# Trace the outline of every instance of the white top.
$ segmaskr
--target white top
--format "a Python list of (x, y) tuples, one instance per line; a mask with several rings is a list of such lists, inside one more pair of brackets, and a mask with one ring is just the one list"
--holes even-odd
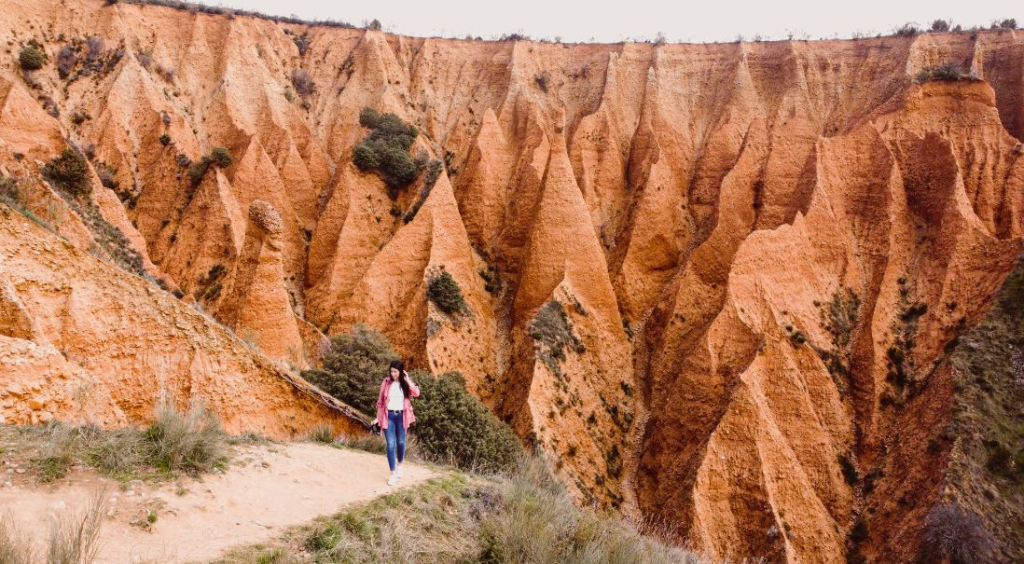
[(405, 396), (399, 381), (392, 381), (389, 392), (388, 398), (387, 409), (390, 411), (400, 411), (404, 409), (404, 404)]

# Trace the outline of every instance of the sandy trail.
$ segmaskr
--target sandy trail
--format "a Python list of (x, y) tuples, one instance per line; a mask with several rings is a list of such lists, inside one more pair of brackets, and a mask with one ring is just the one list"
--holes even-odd
[[(36, 555), (40, 554), (53, 515), (57, 512), (83, 510), (97, 491), (107, 488), (109, 509), (100, 534), (100, 552), (95, 564), (128, 564), (140, 562), (167, 564), (210, 561), (233, 547), (255, 543), (279, 536), (285, 528), (309, 522), (318, 516), (334, 513), (347, 504), (368, 500), (397, 489), (387, 486), (388, 466), (384, 456), (307, 443), (293, 443), (240, 447), (226, 473), (160, 484), (133, 482), (126, 491), (120, 491), (118, 483), (85, 470), (78, 471), (54, 486), (39, 486), (15, 474), (0, 478), (0, 484), (11, 479), (15, 485), (0, 488), (0, 512), (11, 513), (21, 530), (31, 534), (37, 545)], [(422, 482), (435, 474), (428, 468), (407, 464), (400, 487)], [(144, 521), (149, 508), (154, 508), (158, 518), (148, 531), (132, 521)]]

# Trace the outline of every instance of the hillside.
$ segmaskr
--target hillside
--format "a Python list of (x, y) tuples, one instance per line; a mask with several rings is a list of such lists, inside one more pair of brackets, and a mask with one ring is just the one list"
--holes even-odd
[[(483, 42), (422, 38), (96, 0), (7, 0), (0, 16), (0, 170), (7, 178), (0, 224), (0, 367), (46, 398), (30, 403), (19, 393), (0, 393), (0, 414), (12, 423), (71, 416), (76, 386), (95, 379), (96, 415), (112, 426), (143, 418), (159, 392), (207, 398), (232, 430), (296, 436), (326, 417), (343, 433), (363, 425), (350, 409), (313, 390), (295, 374), (317, 362), (325, 339), (361, 323), (382, 330), (414, 368), (462, 372), (470, 390), (536, 448), (553, 456), (576, 498), (660, 524), (715, 559), (761, 557), (772, 563), (915, 562), (928, 514), (940, 499), (951, 449), (928, 447), (941, 438), (955, 403), (949, 357), (960, 336), (983, 318), (1022, 250), (1024, 183), (1024, 39), (1014, 30), (809, 42), (575, 45), (518, 41)], [(414, 182), (400, 187), (353, 163), (354, 147), (370, 132), (360, 114), (368, 106), (416, 126), (409, 151), (418, 161)], [(64, 182), (53, 160), (72, 145), (88, 159), (86, 182)], [(465, 303), (447, 311), (429, 291), (446, 272)], [(43, 53), (38, 70), (22, 70), (26, 48)], [(954, 75), (931, 72), (943, 63)]]

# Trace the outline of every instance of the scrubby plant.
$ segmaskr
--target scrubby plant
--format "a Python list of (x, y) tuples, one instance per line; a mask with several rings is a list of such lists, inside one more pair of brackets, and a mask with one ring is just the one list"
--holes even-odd
[(413, 429), (418, 445), (422, 453), (436, 460), (453, 464), (461, 468), (485, 472), (498, 472), (512, 470), (523, 453), (522, 445), (509, 426), (501, 421), (467, 391), (464, 378), (457, 372), (446, 373), (435, 378), (424, 371), (412, 376), (420, 387), (421, 395), (415, 404), (416, 422)]
[(538, 357), (556, 377), (562, 374), (559, 362), (566, 359), (565, 350), (566, 346), (581, 355), (587, 349), (580, 338), (575, 334), (564, 305), (559, 300), (551, 300), (541, 307), (529, 326), (530, 336), (534, 339)]
[(0, 562), (7, 564), (32, 564), (32, 546), (30, 541), (26, 539), (25, 535), (15, 524), (12, 517), (8, 514), (4, 514), (0, 516)]
[(182, 471), (193, 474), (208, 471), (223, 463), (226, 457), (225, 450), (225, 440), (217, 416), (200, 402), (194, 400), (185, 413), (178, 411), (170, 403), (162, 402), (156, 408), (154, 421), (145, 432), (146, 439), (151, 445), (150, 461), (155, 467), (170, 471)]
[(294, 69), (291, 73), (291, 79), (295, 92), (304, 98), (312, 95), (315, 90), (315, 83), (307, 70), (303, 69)]
[(311, 42), (311, 39), (307, 33), (303, 33), (300, 35), (293, 35), (292, 38), (299, 52), (300, 56), (304, 56), (306, 53)]
[(86, 41), (86, 59), (89, 61), (96, 61), (102, 56), (105, 48), (105, 44), (102, 38), (95, 36), (89, 36)]
[[(414, 372), (411, 376), (420, 387), (421, 396), (415, 400), (416, 423), (412, 429), (417, 451), (422, 455), (437, 461), (488, 472), (506, 470), (513, 467), (522, 449), (520, 443), (509, 427), (500, 421), (467, 391), (464, 380), (459, 373), (448, 373), (436, 378), (425, 372)], [(321, 368), (305, 371), (301, 376), (326, 392), (368, 415), (375, 414), (380, 383), (386, 374), (390, 362), (398, 358), (387, 339), (377, 331), (358, 325), (349, 333), (336, 336)]]
[(40, 47), (33, 45), (27, 45), (19, 52), (19, 64), (22, 69), (26, 71), (32, 71), (41, 69), (45, 64), (46, 60), (46, 56)]
[(970, 564), (986, 562), (994, 547), (994, 543), (980, 516), (955, 504), (940, 504), (933, 508), (925, 518), (925, 528), (921, 546), (922, 561), (933, 562), (947, 561), (951, 564)]
[(78, 57), (77, 53), (73, 47), (69, 45), (65, 45), (58, 51), (57, 62), (58, 73), (61, 79), (67, 79), (78, 61)]
[(958, 63), (947, 61), (935, 66), (926, 67), (919, 72), (914, 79), (918, 82), (924, 82), (932, 80), (941, 81), (948, 81), (971, 80), (971, 75), (965, 71)]
[(70, 195), (76, 197), (87, 195), (92, 191), (89, 173), (89, 167), (85, 158), (76, 150), (72, 148), (67, 148), (57, 157), (48, 162), (42, 169), (43, 176), (53, 184), (64, 190)]
[(418, 177), (422, 167), (418, 167), (409, 152), (419, 132), (416, 127), (405, 122), (395, 114), (380, 114), (371, 108), (365, 108), (360, 112), (359, 121), (362, 126), (371, 130), (353, 150), (353, 162), (361, 171), (374, 171), (381, 175), (389, 189), (389, 195), (394, 199), (398, 195), (395, 191), (408, 185)]
[(219, 168), (226, 168), (232, 165), (233, 160), (228, 150), (222, 147), (215, 147), (209, 155), (204, 156), (201, 160), (190, 165), (188, 171), (188, 176), (192, 187), (197, 187), (202, 181), (211, 165), (215, 165)]
[(198, 282), (197, 288), (194, 293), (196, 299), (202, 302), (214, 302), (218, 299), (223, 288), (223, 278), (227, 272), (226, 267), (219, 263), (212, 266), (209, 270)]
[(322, 390), (365, 414), (374, 414), (380, 383), (387, 373), (390, 362), (399, 358), (386, 338), (380, 332), (357, 324), (350, 332), (335, 336), (331, 341), (330, 351), (324, 356), (321, 368), (304, 371), (301, 376)]
[(534, 80), (539, 89), (546, 93), (548, 91), (550, 78), (549, 74), (545, 70), (545, 72), (539, 74), (534, 77)]
[(439, 160), (435, 159), (431, 161), (424, 180), (423, 186), (416, 201), (407, 213), (403, 217), (404, 223), (409, 223), (413, 220), (431, 192), (439, 177), (442, 170), (442, 164)]
[(93, 496), (88, 506), (82, 511), (60, 512), (51, 519), (47, 547), (46, 560), (47, 564), (90, 564), (96, 559), (100, 547), (98, 541), (105, 515), (106, 499), (105, 493), (101, 491)]
[(907, 23), (895, 30), (894, 34), (901, 37), (913, 37), (917, 35), (922, 31), (918, 28), (916, 24), (912, 23)]
[(309, 437), (312, 441), (325, 444), (331, 444), (334, 440), (334, 431), (329, 425), (323, 424), (315, 426), (310, 433)]
[(158, 75), (162, 77), (165, 81), (169, 82), (173, 82), (176, 75), (176, 70), (173, 65), (162, 63), (156, 63), (155, 69)]
[(931, 23), (930, 31), (935, 32), (946, 32), (950, 30), (950, 23), (946, 20), (940, 19), (936, 19)]
[(463, 296), (461, 288), (456, 280), (446, 271), (442, 271), (441, 273), (430, 278), (428, 285), (426, 294), (428, 299), (436, 305), (445, 313), (449, 315), (466, 311), (468, 307)]
[(228, 168), (233, 162), (232, 158), (228, 150), (222, 147), (215, 147), (211, 152), (210, 156), (212, 163), (221, 168)]
[(95, 163), (95, 171), (103, 186), (109, 189), (116, 190), (120, 186), (116, 178), (116, 169), (103, 162)]
[(164, 146), (168, 146), (171, 142), (171, 137), (167, 134), (165, 133), (161, 135), (159, 139), (160, 143)]

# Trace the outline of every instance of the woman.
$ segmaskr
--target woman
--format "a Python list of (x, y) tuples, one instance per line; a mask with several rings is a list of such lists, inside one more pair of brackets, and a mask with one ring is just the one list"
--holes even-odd
[(396, 360), (390, 363), (389, 374), (382, 380), (377, 405), (377, 417), (372, 424), (379, 424), (386, 437), (388, 462), (391, 472), (387, 485), (394, 486), (402, 476), (402, 463), (404, 459), (407, 429), (415, 420), (411, 399), (420, 396), (420, 390), (406, 372), (401, 361)]

